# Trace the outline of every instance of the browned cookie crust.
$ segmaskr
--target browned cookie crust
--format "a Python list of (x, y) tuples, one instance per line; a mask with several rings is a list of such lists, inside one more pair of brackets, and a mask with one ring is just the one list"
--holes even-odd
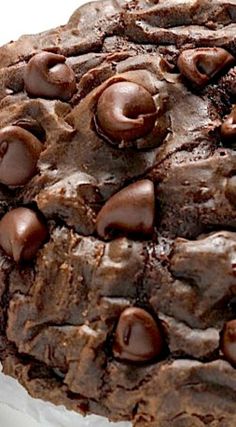
[(1, 268), (0, 297), (0, 355), (5, 373), (17, 378), (32, 395), (83, 413), (96, 413), (114, 420), (131, 420), (135, 427), (236, 427), (236, 151), (236, 0), (207, 0), (113, 1), (107, 0), (88, 4), (76, 11), (67, 25), (35, 36), (25, 36), (0, 48), (0, 258)]

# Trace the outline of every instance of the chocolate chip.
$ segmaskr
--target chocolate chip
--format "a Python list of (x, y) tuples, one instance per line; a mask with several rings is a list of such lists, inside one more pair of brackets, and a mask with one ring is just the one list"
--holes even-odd
[(48, 230), (45, 221), (36, 213), (30, 209), (21, 207), (13, 210), (4, 215), (0, 222), (0, 245), (5, 252), (17, 262), (24, 260), (30, 260), (35, 256), (38, 250), (48, 237)]
[(221, 337), (221, 349), (225, 357), (228, 361), (234, 365), (236, 365), (236, 320), (231, 320), (225, 324)]
[(97, 216), (97, 232), (99, 236), (105, 239), (109, 238), (113, 230), (117, 230), (125, 233), (132, 233), (144, 235), (149, 235), (153, 232), (153, 228), (155, 208), (155, 201), (154, 186), (152, 182), (146, 179), (147, 180), (141, 180), (126, 187), (111, 197), (105, 204)]
[(49, 52), (41, 52), (31, 58), (27, 65), (24, 76), (25, 88), (29, 95), (48, 98), (58, 98), (67, 101), (72, 97), (76, 90), (76, 84), (75, 75), (71, 67), (65, 63), (66, 59), (63, 55), (60, 55)]
[(161, 354), (163, 347), (163, 341), (159, 326), (152, 316), (146, 311), (140, 308), (132, 307), (133, 308), (128, 308), (123, 311), (119, 319), (115, 334), (115, 337), (113, 347), (113, 353), (116, 358), (127, 361), (140, 362), (150, 361)]
[(157, 114), (156, 107), (151, 94), (142, 86), (132, 82), (119, 82), (113, 84), (104, 90), (98, 101), (97, 108), (97, 122), (103, 133), (115, 144), (124, 141), (134, 140), (142, 137), (148, 134), (154, 126)]
[(36, 137), (26, 130), (18, 126), (9, 126), (0, 130), (0, 182), (8, 186), (18, 186), (26, 184), (36, 172), (36, 167), (39, 156), (42, 149), (42, 145)]
[(178, 59), (178, 66), (180, 70), (181, 74), (194, 83), (199, 86), (203, 86), (207, 84), (210, 79), (212, 78), (222, 70), (235, 62), (234, 57), (224, 49), (215, 47), (211, 48), (204, 48), (190, 49), (183, 51), (180, 55)]
[(236, 106), (235, 106), (229, 116), (226, 118), (221, 127), (221, 135), (223, 139), (224, 140), (230, 142), (236, 142)]

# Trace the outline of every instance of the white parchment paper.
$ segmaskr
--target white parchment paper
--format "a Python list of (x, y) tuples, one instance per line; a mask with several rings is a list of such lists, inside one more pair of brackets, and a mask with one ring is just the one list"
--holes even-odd
[(131, 427), (131, 424), (126, 422), (112, 423), (105, 418), (93, 415), (84, 417), (72, 411), (68, 411), (62, 406), (58, 407), (52, 404), (36, 399), (31, 398), (21, 385), (19, 385), (17, 381), (1, 373), (0, 374), (0, 403), (3, 403), (8, 406), (30, 416), (39, 423), (43, 427)]

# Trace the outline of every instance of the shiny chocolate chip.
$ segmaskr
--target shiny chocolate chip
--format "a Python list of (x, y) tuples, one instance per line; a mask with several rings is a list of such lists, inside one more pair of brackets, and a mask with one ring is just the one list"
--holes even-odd
[(157, 113), (155, 104), (151, 94), (142, 86), (132, 82), (119, 82), (113, 84), (104, 90), (98, 101), (97, 108), (97, 122), (104, 135), (108, 137), (110, 141), (116, 144), (122, 141), (128, 141), (140, 138), (150, 133), (154, 126), (156, 119)]
[(180, 55), (178, 59), (178, 66), (181, 73), (183, 75), (188, 79), (197, 85), (202, 86), (206, 85), (209, 81), (211, 79), (222, 70), (228, 66), (232, 65), (235, 61), (234, 57), (224, 49), (215, 47), (210, 48), (202, 48), (190, 49), (183, 51)]
[(48, 236), (48, 232), (46, 224), (42, 217), (38, 214), (30, 209), (22, 207), (20, 208), (14, 209), (4, 215), (0, 222), (0, 245), (7, 255), (13, 258), (17, 262), (24, 260), (25, 261), (31, 260), (36, 254), (38, 250), (46, 240)]
[(145, 179), (132, 184), (126, 187), (111, 197), (105, 204), (97, 216), (97, 233), (101, 238), (108, 239), (112, 236), (113, 231), (119, 231), (122, 233), (127, 234), (150, 235), (153, 231), (155, 208), (154, 184), (149, 180)]
[(140, 308), (132, 307), (133, 308), (128, 308), (123, 311), (119, 319), (115, 334), (113, 346), (113, 353), (116, 358), (126, 361), (141, 362), (150, 361), (160, 355), (163, 349), (163, 341), (159, 325), (157, 323), (151, 315), (146, 311)]
[(231, 320), (225, 324), (221, 337), (221, 349), (225, 357), (228, 361), (234, 365), (236, 365), (236, 320)]
[(26, 67), (24, 78), (25, 88), (28, 94), (32, 96), (52, 99), (56, 98), (67, 101), (72, 97), (76, 90), (76, 82), (75, 75), (71, 67), (66, 64), (66, 58), (62, 55), (55, 54), (50, 52), (41, 52), (31, 58)]
[(221, 135), (223, 140), (229, 142), (235, 142), (236, 144), (236, 107), (235, 105), (230, 114), (224, 121), (221, 127)]
[(42, 149), (42, 144), (33, 134), (18, 126), (8, 126), (0, 130), (0, 182), (8, 186), (20, 186), (26, 184), (36, 172), (37, 162)]

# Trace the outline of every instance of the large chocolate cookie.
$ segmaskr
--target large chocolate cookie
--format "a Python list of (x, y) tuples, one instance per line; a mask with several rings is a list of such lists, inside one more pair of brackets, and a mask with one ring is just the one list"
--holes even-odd
[(5, 373), (17, 378), (32, 395), (83, 413), (96, 413), (114, 420), (131, 420), (136, 427), (235, 427), (236, 420), (236, 105), (236, 0), (230, 0), (149, 0), (116, 1), (106, 0), (88, 4), (76, 11), (67, 25), (35, 36), (24, 36), (0, 49), (0, 275), (0, 355)]

